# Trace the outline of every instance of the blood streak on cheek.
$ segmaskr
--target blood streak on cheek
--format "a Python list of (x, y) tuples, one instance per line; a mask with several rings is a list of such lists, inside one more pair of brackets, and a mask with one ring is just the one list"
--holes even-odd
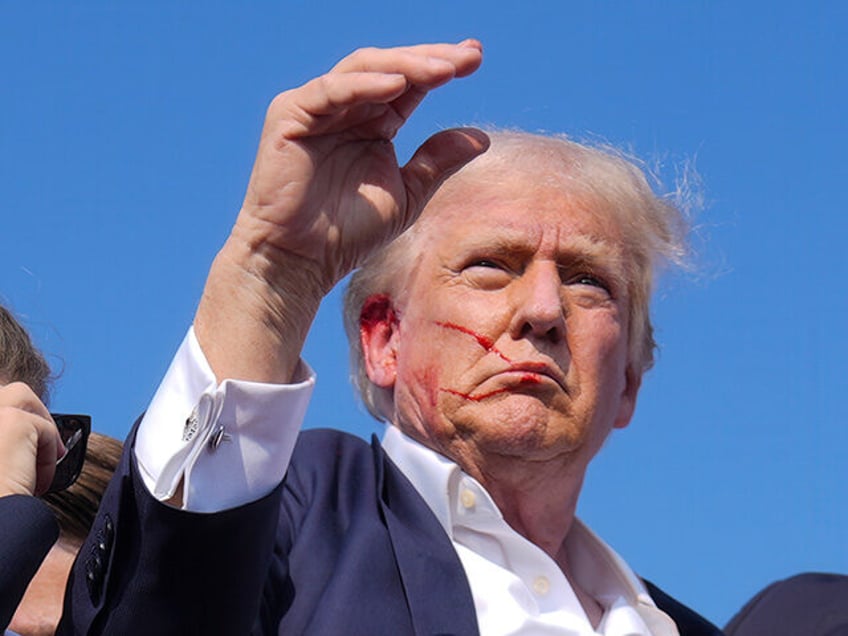
[[(479, 402), (493, 396), (512, 390), (508, 388), (503, 388), (480, 394), (474, 395), (443, 387), (440, 391), (466, 399), (475, 402)], [(541, 380), (536, 374), (528, 373), (521, 376), (519, 380), (520, 384), (540, 384)]]
[(482, 348), (488, 352), (496, 355), (505, 361), (511, 364), (511, 360), (496, 348), (493, 340), (468, 328), (448, 322), (436, 321), (435, 325), (448, 329), (454, 330), (472, 337)]
[(464, 393), (453, 389), (441, 388), (442, 392), (457, 396), (470, 401), (478, 402), (495, 395), (507, 392), (508, 389), (504, 388), (477, 395), (473, 395), (468, 393)]
[(437, 376), (436, 368), (431, 367), (427, 367), (422, 370), (414, 374), (413, 378), (417, 387), (421, 389), (430, 407), (435, 408), (437, 405), (437, 395), (440, 390), (436, 388)]
[[(436, 325), (448, 329), (454, 330), (471, 337), (488, 353), (492, 353), (511, 365), (513, 361), (496, 348), (493, 340), (466, 327), (448, 322), (436, 321)], [(503, 388), (481, 394), (474, 395), (447, 388), (440, 388), (440, 391), (446, 393), (457, 396), (470, 401), (479, 402), (490, 397), (509, 391), (511, 389)], [(520, 378), (520, 383), (525, 384), (540, 384), (541, 380), (537, 375), (531, 372), (523, 374)], [(539, 367), (540, 371), (545, 370), (545, 365), (540, 362)]]

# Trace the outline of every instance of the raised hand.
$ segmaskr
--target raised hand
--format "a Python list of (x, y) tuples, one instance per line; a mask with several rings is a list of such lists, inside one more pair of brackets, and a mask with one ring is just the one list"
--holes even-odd
[(375, 249), (392, 240), (413, 223), (432, 194), (448, 176), (487, 148), (487, 137), (473, 128), (438, 132), (422, 144), (407, 165), (399, 167), (391, 139), (430, 90), (477, 70), (482, 60), (481, 44), (471, 39), (458, 45), (434, 44), (392, 49), (361, 49), (341, 61), (329, 73), (276, 97), (270, 105), (245, 200), (232, 234), (214, 263), (195, 322), (198, 338), (217, 376), (282, 382), (290, 379), (306, 334), (322, 297), (345, 275)]
[(18, 382), (0, 387), (0, 496), (13, 494), (38, 495), (46, 491), (52, 480), (57, 460), (62, 456), (64, 450), (58, 430), (44, 405), (26, 384)]

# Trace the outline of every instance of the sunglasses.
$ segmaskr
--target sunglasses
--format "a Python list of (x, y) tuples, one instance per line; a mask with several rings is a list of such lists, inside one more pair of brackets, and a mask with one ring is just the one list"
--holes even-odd
[(91, 428), (91, 417), (87, 415), (50, 413), (58, 429), (66, 450), (65, 454), (57, 463), (53, 479), (46, 493), (64, 491), (75, 482), (81, 473), (85, 458), (87, 443)]

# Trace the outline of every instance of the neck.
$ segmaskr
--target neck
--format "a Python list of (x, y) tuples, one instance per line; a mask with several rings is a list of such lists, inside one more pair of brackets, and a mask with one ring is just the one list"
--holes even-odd
[(552, 558), (560, 562), (564, 541), (573, 524), (577, 502), (585, 473), (585, 466), (575, 466), (572, 457), (562, 457), (541, 461), (528, 461), (522, 458), (497, 456), (482, 458), (472, 463), (458, 461), (460, 467), (480, 482), (490, 494), (509, 525), (517, 532), (546, 552)]
[(560, 461), (530, 462), (523, 460), (489, 460), (482, 465), (460, 466), (482, 484), (490, 494), (509, 525), (517, 532), (547, 553), (557, 564), (570, 583), (591, 624), (596, 628), (603, 617), (603, 607), (581, 585), (574, 575), (565, 546), (565, 540), (574, 523), (576, 506), (585, 473), (585, 465), (576, 467), (572, 457)]

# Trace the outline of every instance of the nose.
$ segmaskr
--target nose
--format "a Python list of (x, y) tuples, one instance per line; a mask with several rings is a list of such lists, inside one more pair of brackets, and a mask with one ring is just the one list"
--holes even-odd
[(554, 263), (544, 262), (537, 262), (530, 265), (513, 284), (513, 294), (514, 312), (511, 333), (514, 338), (533, 338), (554, 343), (560, 342), (565, 336), (565, 310), (562, 294), (562, 284), (558, 269)]

